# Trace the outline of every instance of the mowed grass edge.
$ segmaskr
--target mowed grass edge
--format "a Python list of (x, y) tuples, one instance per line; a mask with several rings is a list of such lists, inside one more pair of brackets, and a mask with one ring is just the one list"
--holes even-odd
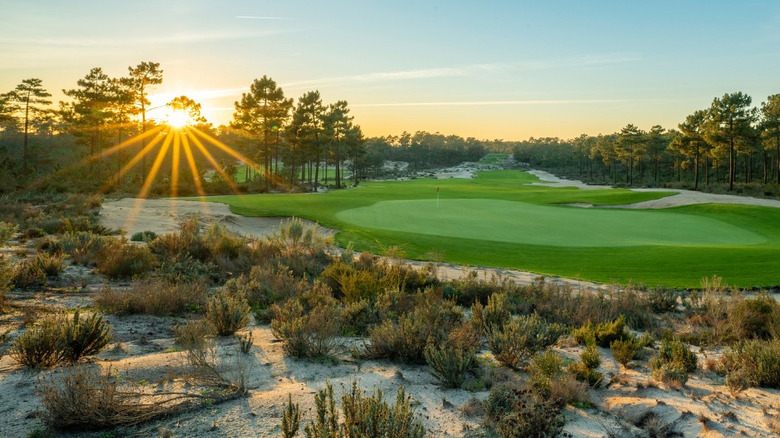
[(476, 266), (487, 266), (525, 270), (545, 275), (554, 275), (606, 283), (626, 284), (632, 282), (655, 286), (698, 288), (702, 278), (718, 275), (730, 284), (746, 287), (765, 287), (780, 284), (775, 274), (779, 269), (780, 225), (780, 209), (737, 205), (702, 205), (681, 207), (666, 210), (681, 214), (699, 215), (729, 224), (762, 236), (767, 242), (759, 245), (726, 245), (714, 246), (656, 245), (609, 247), (553, 246), (503, 242), (374, 229), (347, 223), (338, 219), (338, 212), (368, 206), (381, 201), (425, 199), (435, 200), (438, 186), (440, 199), (495, 199), (540, 204), (588, 203), (596, 205), (615, 205), (631, 203), (668, 196), (671, 192), (635, 192), (621, 189), (599, 190), (581, 190), (574, 188), (553, 188), (528, 184), (538, 180), (532, 175), (518, 171), (479, 172), (476, 179), (419, 180), (364, 183), (362, 187), (320, 194), (251, 195), (211, 197), (206, 200), (227, 203), (234, 213), (249, 216), (297, 216), (316, 221), (325, 226), (341, 230), (336, 237), (337, 243), (344, 246), (351, 242), (358, 251), (380, 252), (392, 246), (399, 246), (410, 258), (425, 260), (435, 254), (448, 262)]

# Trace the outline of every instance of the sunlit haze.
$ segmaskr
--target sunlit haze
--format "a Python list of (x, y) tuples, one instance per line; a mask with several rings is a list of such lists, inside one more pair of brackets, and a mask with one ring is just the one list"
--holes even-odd
[(229, 123), (234, 103), (254, 79), (267, 75), (277, 81), (288, 97), (296, 98), (310, 90), (319, 90), (325, 102), (348, 101), (356, 122), (369, 137), (420, 130), (480, 138), (513, 140), (545, 136), (573, 137), (577, 135), (615, 132), (630, 122), (646, 129), (655, 123), (671, 129), (693, 111), (709, 106), (714, 97), (740, 90), (752, 96), (754, 105), (780, 90), (780, 2), (670, 1), (639, 2), (407, 1), (380, 2), (354, 1), (142, 1), (122, 2), (0, 1), (3, 18), (0, 28), (0, 92), (11, 90), (24, 78), (38, 77), (57, 100), (94, 66), (115, 77), (127, 74), (127, 67), (143, 61), (159, 62), (164, 72), (163, 84), (153, 88), (152, 107), (162, 106), (173, 97), (185, 95), (202, 104), (204, 116), (215, 125)]

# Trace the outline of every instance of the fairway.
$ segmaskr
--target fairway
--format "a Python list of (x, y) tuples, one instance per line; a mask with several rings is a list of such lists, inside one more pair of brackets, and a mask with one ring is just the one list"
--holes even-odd
[[(209, 201), (227, 203), (234, 213), (250, 216), (303, 217), (337, 230), (336, 241), (340, 246), (354, 245), (354, 250), (381, 253), (396, 245), (409, 258), (421, 260), (438, 259), (452, 263), (524, 270), (540, 274), (619, 284), (642, 283), (648, 286), (697, 288), (705, 277), (720, 276), (727, 284), (742, 287), (772, 287), (780, 284), (780, 209), (744, 205), (704, 204), (657, 210), (631, 210), (605, 207), (634, 203), (668, 196), (674, 192), (639, 192), (622, 189), (582, 190), (572, 187), (548, 187), (531, 184), (540, 180), (525, 171), (507, 170), (477, 172), (474, 179), (427, 179), (367, 182), (359, 187), (319, 194), (282, 194), (208, 197)], [(583, 208), (566, 205), (575, 203), (592, 204), (595, 208)]]
[(432, 200), (382, 201), (367, 207), (346, 210), (336, 214), (336, 219), (361, 227), (403, 232), (493, 241), (555, 246), (602, 247), (654, 245), (699, 246), (750, 245), (765, 243), (766, 239), (754, 233), (714, 219), (696, 215), (659, 211), (604, 209), (586, 209), (574, 207), (538, 205), (528, 203), (497, 200), (465, 199), (447, 199), (438, 204)]

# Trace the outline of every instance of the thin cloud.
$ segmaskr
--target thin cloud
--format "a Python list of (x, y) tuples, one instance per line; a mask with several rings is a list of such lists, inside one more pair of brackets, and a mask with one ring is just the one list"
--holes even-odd
[(514, 100), (492, 101), (456, 101), (448, 102), (444, 101), (436, 102), (412, 102), (390, 103), (375, 103), (351, 104), (350, 107), (414, 107), (437, 106), (507, 106), (512, 105), (516, 106), (549, 105), (578, 104), (618, 103), (635, 102), (663, 101), (665, 99), (652, 99), (638, 100), (634, 99), (630, 100), (626, 99), (564, 99), (560, 100)]
[(639, 61), (643, 59), (642, 55), (635, 53), (609, 53), (605, 54), (599, 54), (578, 56), (574, 57), (540, 60), (534, 60), (517, 63), (517, 68), (523, 70), (535, 70), (548, 69), (569, 68), (595, 66), (627, 63)]
[(140, 45), (183, 44), (252, 38), (274, 35), (287, 32), (282, 30), (262, 30), (246, 32), (211, 32), (207, 31), (201, 32), (183, 33), (135, 38), (118, 37), (97, 39), (91, 38), (0, 38), (0, 45), (58, 47), (89, 48), (135, 47)]
[(285, 17), (263, 16), (236, 16), (233, 18), (240, 19), (265, 20), (293, 20), (293, 18)]
[(501, 64), (479, 64), (465, 67), (452, 67), (398, 71), (367, 73), (365, 74), (342, 76), (290, 82), (282, 85), (288, 88), (299, 88), (338, 85), (350, 83), (363, 83), (437, 78), (467, 76), (480, 71), (497, 71), (505, 67)]

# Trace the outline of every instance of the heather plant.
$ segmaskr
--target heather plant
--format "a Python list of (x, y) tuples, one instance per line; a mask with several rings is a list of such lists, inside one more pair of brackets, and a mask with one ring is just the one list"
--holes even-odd
[(316, 305), (307, 312), (300, 301), (293, 299), (281, 306), (274, 304), (272, 308), (275, 316), (271, 323), (272, 331), (277, 338), (283, 341), (283, 348), (286, 354), (293, 357), (301, 357), (312, 358), (332, 355), (339, 347), (337, 336), (341, 333), (342, 327), (340, 319), (341, 309), (336, 303), (332, 301)]

